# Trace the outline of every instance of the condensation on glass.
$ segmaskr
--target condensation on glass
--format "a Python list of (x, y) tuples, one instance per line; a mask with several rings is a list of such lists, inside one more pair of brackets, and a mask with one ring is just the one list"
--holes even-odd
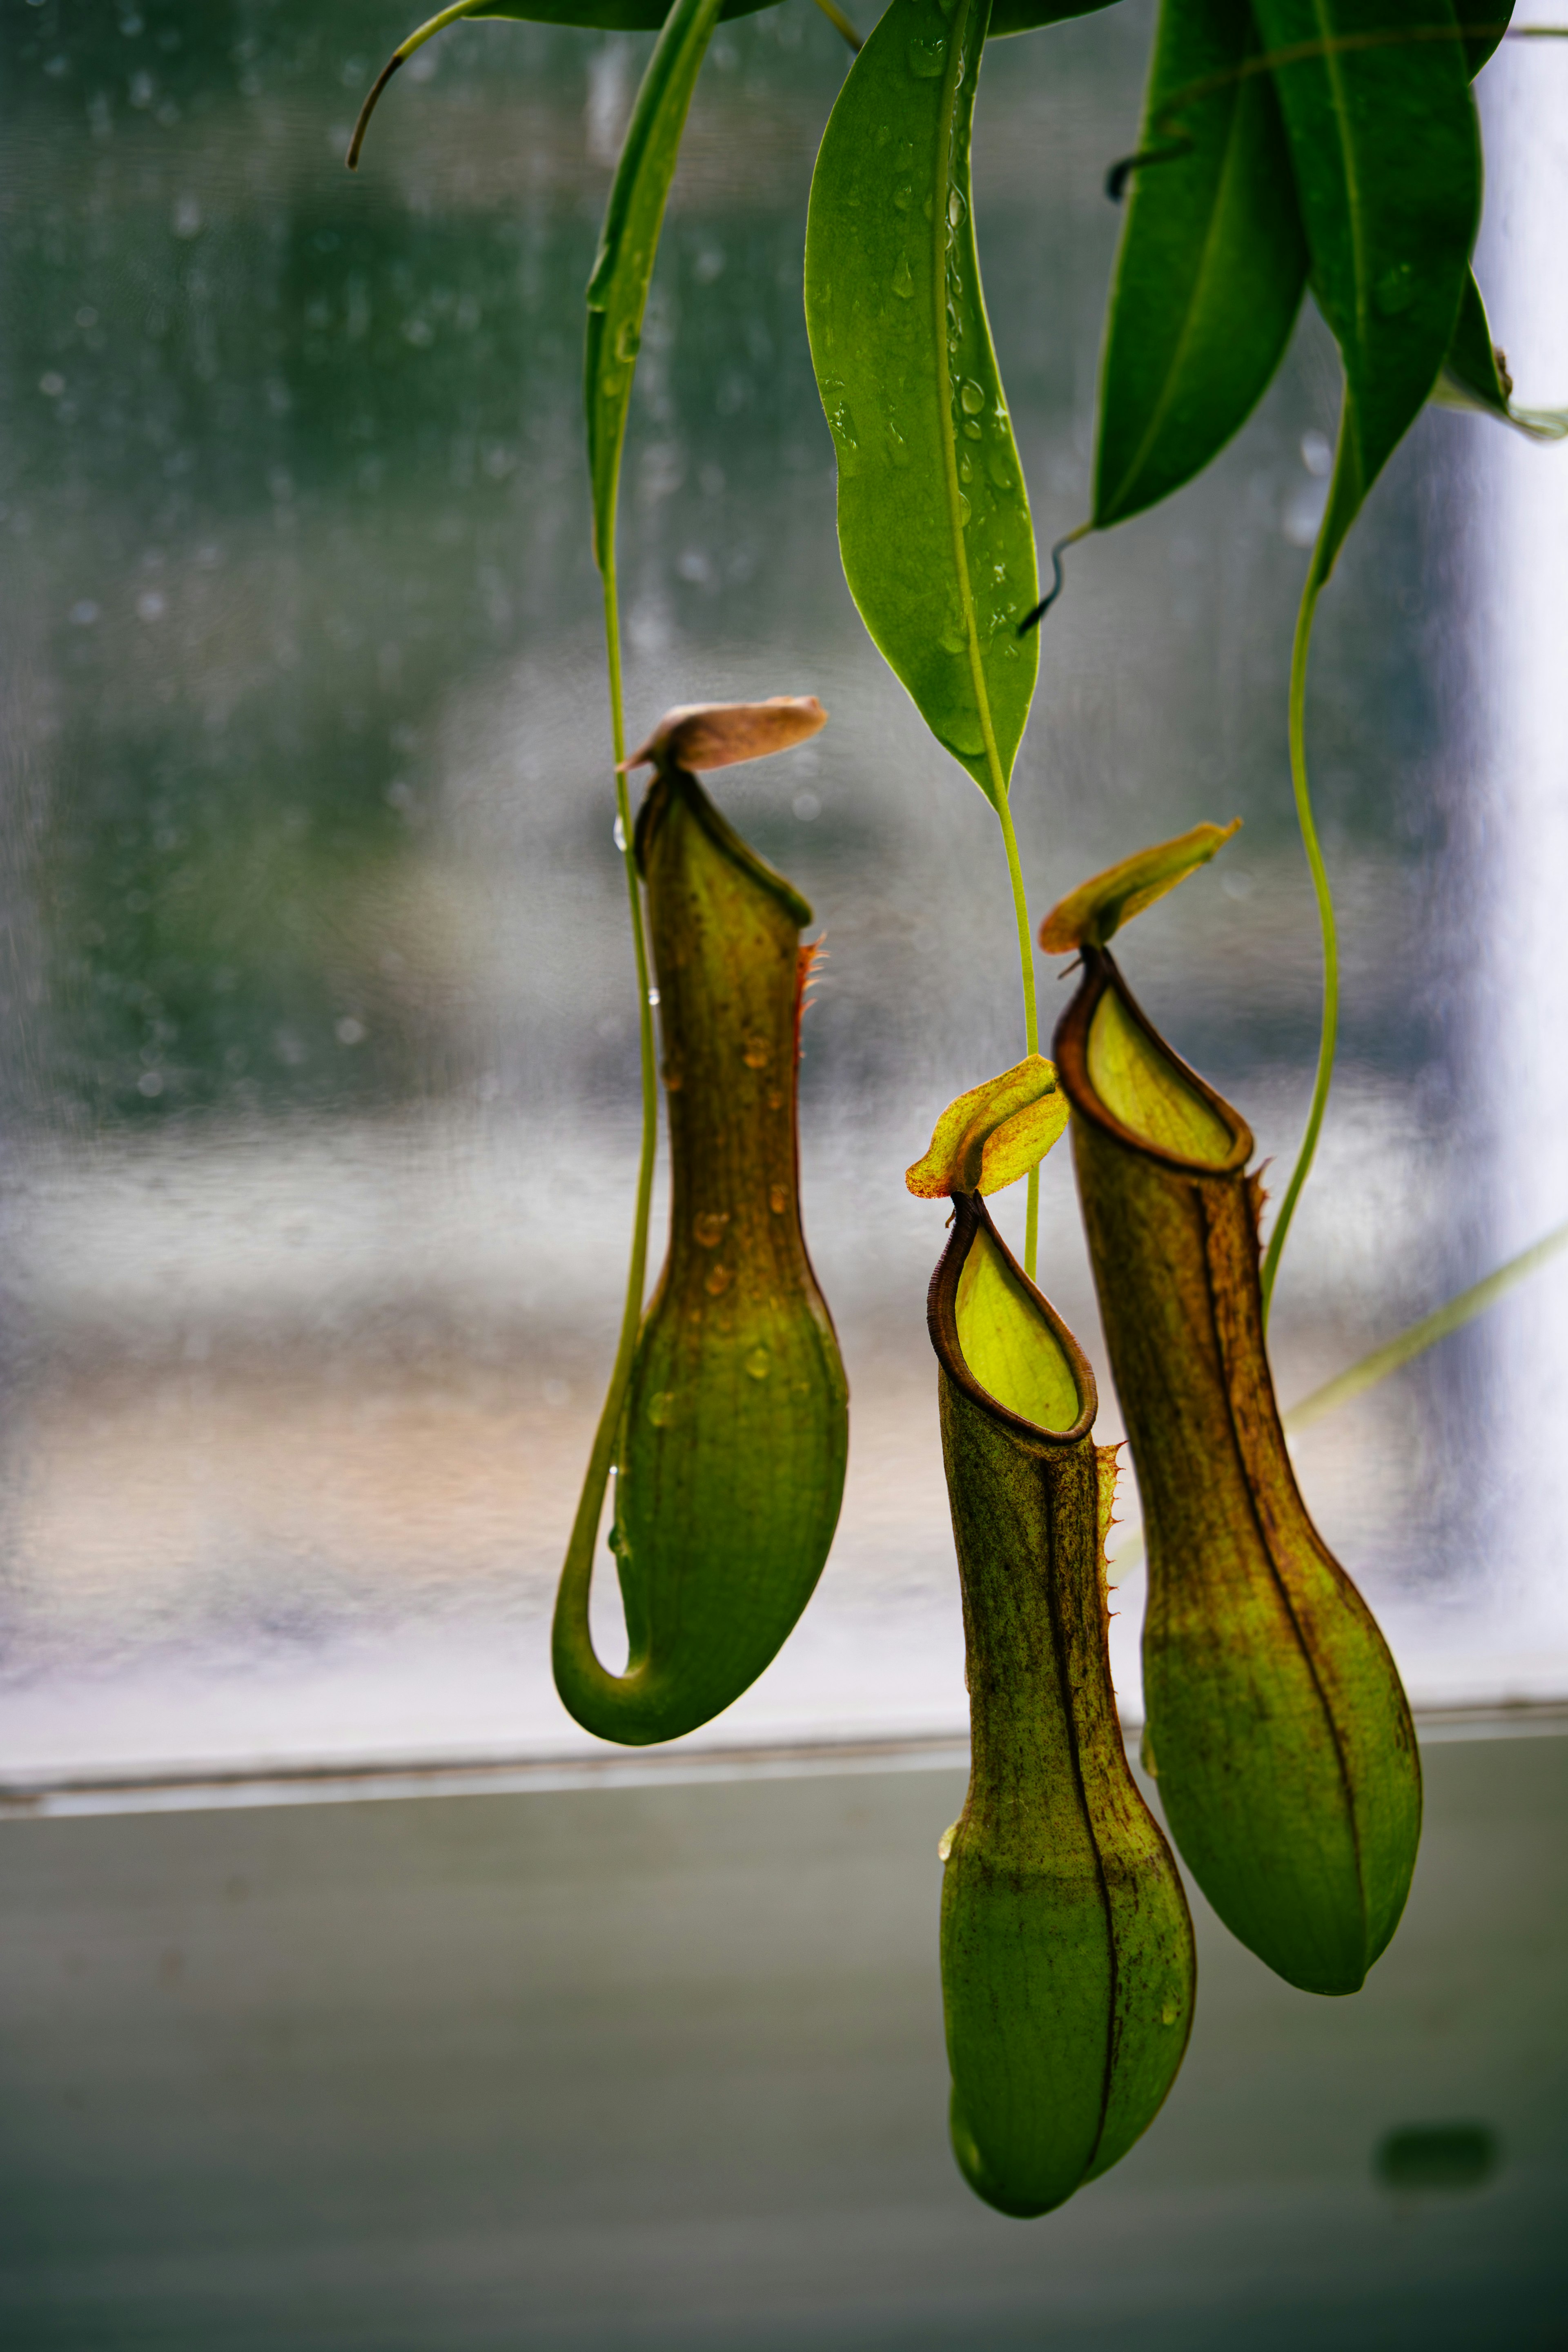
[[(4, 1423), (0, 1770), (6, 1775), (567, 1749), (581, 1743), (549, 1684), (548, 1612), (617, 1317), (636, 1160), (636, 1010), (616, 851), (578, 400), (583, 284), (646, 40), (500, 24), (457, 27), (393, 84), (354, 181), (341, 158), (366, 81), (402, 24), (383, 6), (40, 3), (5, 11), (0, 514), (4, 739)], [(813, 390), (801, 312), (801, 241), (811, 162), (847, 54), (816, 11), (796, 1), (721, 28), (700, 84), (652, 298), (627, 457), (622, 540), (632, 730), (681, 699), (818, 692), (833, 723), (809, 748), (720, 781), (721, 804), (813, 901), (829, 956), (807, 1025), (803, 1112), (807, 1228), (855, 1392), (850, 1488), (820, 1594), (779, 1663), (709, 1739), (941, 1731), (963, 1726), (962, 1638), (922, 1305), (943, 1216), (901, 1186), (942, 1104), (1022, 1051), (1005, 873), (990, 811), (932, 743), (865, 639), (837, 572), (831, 443)], [(1288, 1401), (1532, 1238), (1568, 1210), (1561, 925), (1567, 464), (1464, 417), (1430, 415), (1388, 472), (1324, 604), (1312, 682), (1311, 744), (1349, 963), (1342, 1075), (1277, 1303), (1276, 1358)], [(1154, 515), (1072, 551), (1014, 797), (1037, 911), (1098, 865), (1203, 818), (1247, 820), (1225, 859), (1128, 933), (1124, 965), (1162, 1025), (1284, 1159), (1295, 1146), (1315, 1045), (1317, 937), (1289, 803), (1283, 705), (1290, 625), (1336, 422), (1332, 346), (1310, 320), (1261, 412), (1208, 478)], [(1565, 1685), (1563, 1274), (1552, 1275), (1300, 1444), (1300, 1475), (1328, 1537), (1384, 1615), (1419, 1702), (1538, 1694)], [(1150, 12), (1138, 4), (987, 53), (974, 184), (990, 307), (1043, 542), (1083, 517), (1100, 312), (1119, 223), (1102, 179), (1134, 128)], [(1535, 51), (1494, 65), (1488, 104), (1535, 143), (1525, 164), (1492, 163), (1491, 308), (1527, 399), (1568, 386), (1550, 133), (1563, 65)], [(1099, 1337), (1065, 1155), (1047, 1171), (1043, 1279), (1094, 1354)], [(1123, 1703), (1136, 1713), (1137, 1575), (1114, 1631)]]

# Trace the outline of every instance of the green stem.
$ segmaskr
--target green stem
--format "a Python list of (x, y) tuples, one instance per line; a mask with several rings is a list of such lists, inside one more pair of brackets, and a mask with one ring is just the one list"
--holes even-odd
[(346, 158), (347, 169), (355, 172), (372, 116), (389, 81), (407, 59), (437, 34), (483, 5), (483, 0), (454, 0), (454, 5), (447, 6), (416, 30), (395, 49), (367, 93), (356, 121)]
[(1316, 1076), (1308, 1118), (1300, 1150), (1270, 1238), (1261, 1272), (1263, 1312), (1267, 1322), (1279, 1263), (1300, 1193), (1313, 1162), (1331, 1082), (1337, 1039), (1339, 989), (1338, 943), (1333, 902), (1314, 819), (1306, 761), (1305, 730), (1306, 676), (1313, 619), (1324, 576), (1315, 559), (1300, 603), (1292, 653), (1289, 720), (1289, 752), (1296, 812), (1315, 893), (1323, 954), (1322, 1012)]
[[(1031, 1055), (1038, 1053), (1038, 1022), (1033, 957), (1033, 943), (1026, 890), (1008, 796), (1004, 788), (999, 796), (997, 805), (1006, 856), (1017, 930), (1026, 1025), (1026, 1052)], [(1024, 1261), (1026, 1274), (1034, 1280), (1037, 1257), (1039, 1174), (1037, 1166), (1028, 1171)]]
[[(946, 493), (969, 664), (991, 785), (990, 794), (1002, 828), (1017, 929), (1026, 1024), (1026, 1052), (1038, 1053), (1038, 1028), (1031, 935), (1026, 896), (1009, 803), (1008, 783), (996, 741), (964, 538), (966, 506), (959, 482), (957, 448), (950, 424), (942, 438)], [(943, 87), (944, 148), (941, 157), (940, 185), (948, 186), (952, 173), (952, 122), (965, 48), (968, 16), (976, 10), (973, 0), (952, 26)], [(937, 307), (936, 331), (940, 347), (945, 348), (947, 211), (941, 207), (933, 217), (933, 299)], [(1024, 1262), (1026, 1274), (1033, 1280), (1037, 1256), (1039, 1181), (1037, 1168), (1028, 1175)], [(977, 0), (988, 18), (990, 0)]]
[(642, 1120), (638, 1181), (627, 1285), (616, 1356), (591, 1453), (566, 1557), (563, 1585), (590, 1579), (603, 1504), (642, 1318), (652, 1192), (658, 1141), (658, 1084), (648, 957), (634, 845), (634, 825), (625, 766), (626, 750), (617, 590), (614, 552), (615, 518), (611, 512), (607, 535), (608, 553), (603, 570), (605, 640), (616, 772), (616, 795), (626, 883), (638, 997)]
[(1568, 1244), (1567, 1222), (1309, 1394), (1282, 1416), (1285, 1429), (1291, 1434), (1310, 1426), (1338, 1409), (1479, 1315)]
[(828, 21), (839, 33), (854, 53), (858, 54), (863, 46), (863, 39), (847, 16), (835, 4), (835, 0), (816, 0), (816, 4)]

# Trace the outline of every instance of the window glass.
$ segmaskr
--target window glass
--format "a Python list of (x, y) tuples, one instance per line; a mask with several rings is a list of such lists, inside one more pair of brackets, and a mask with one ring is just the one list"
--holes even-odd
[[(30, 0), (4, 11), (0, 456), (4, 1167), (0, 1770), (26, 1775), (580, 1748), (549, 1682), (548, 1612), (619, 1316), (637, 1149), (636, 1006), (618, 859), (580, 417), (582, 301), (616, 145), (651, 38), (497, 23), (459, 26), (425, 48), (390, 88), (354, 179), (342, 160), (358, 103), (405, 19), (370, 0), (125, 0), (89, 10)], [(963, 1726), (962, 1640), (922, 1307), (943, 1216), (901, 1186), (942, 1104), (1023, 1051), (1006, 878), (993, 814), (925, 730), (864, 636), (837, 565), (833, 466), (801, 320), (801, 248), (811, 162), (848, 55), (816, 9), (795, 0), (721, 27), (700, 82), (653, 289), (627, 454), (621, 541), (631, 729), (682, 699), (819, 692), (833, 719), (809, 747), (713, 782), (724, 813), (811, 898), (829, 956), (807, 1030), (802, 1108), (806, 1228), (853, 1384), (852, 1464), (841, 1532), (817, 1598), (777, 1666), (705, 1739), (935, 1732)], [(1430, 413), (1388, 471), (1325, 599), (1312, 677), (1311, 751), (1348, 962), (1341, 1075), (1277, 1299), (1276, 1360), (1289, 1402), (1568, 1213), (1561, 1037), (1563, 471), (1475, 418)], [(1339, 390), (1331, 343), (1309, 319), (1258, 415), (1204, 480), (1152, 515), (1072, 551), (1013, 798), (1036, 914), (1096, 866), (1203, 818), (1247, 820), (1226, 856), (1128, 933), (1123, 965), (1153, 1015), (1288, 1166), (1310, 1090), (1320, 963), (1285, 762), (1285, 685), (1294, 605), (1323, 497)], [(1310, 1505), (1386, 1622), (1420, 1701), (1561, 1689), (1566, 1277), (1552, 1271), (1300, 1441)], [(1127, 5), (986, 52), (974, 188), (990, 311), (1044, 544), (1086, 511), (1100, 320), (1119, 226), (1103, 173), (1134, 142), (1152, 11)], [(1526, 398), (1568, 390), (1543, 322), (1561, 166), (1493, 164), (1492, 302)], [(1042, 1279), (1099, 1365), (1103, 1357), (1065, 1150), (1046, 1171)], [(1502, 54), (1492, 131), (1544, 148), (1556, 60)], [(1123, 1700), (1136, 1713), (1137, 1574), (1114, 1632)]]

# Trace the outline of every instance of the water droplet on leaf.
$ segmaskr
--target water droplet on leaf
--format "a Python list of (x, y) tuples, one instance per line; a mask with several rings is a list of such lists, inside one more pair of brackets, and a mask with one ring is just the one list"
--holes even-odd
[(917, 39), (910, 43), (908, 54), (909, 71), (917, 79), (933, 79), (941, 76), (944, 68), (948, 45), (944, 37), (927, 41)]
[(914, 289), (912, 274), (907, 255), (901, 255), (894, 272), (891, 284), (893, 293), (904, 300), (912, 299)]
[(983, 412), (985, 404), (985, 397), (983, 388), (973, 380), (965, 380), (960, 390), (961, 405), (967, 415), (977, 416)]

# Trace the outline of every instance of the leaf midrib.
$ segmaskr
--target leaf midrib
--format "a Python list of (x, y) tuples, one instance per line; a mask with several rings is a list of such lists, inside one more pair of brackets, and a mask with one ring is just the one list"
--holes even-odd
[(1324, 0), (1312, 0), (1312, 17), (1324, 45), (1324, 69), (1331, 89), (1336, 142), (1341, 154), (1347, 200), (1347, 215), (1351, 228), (1356, 346), (1358, 356), (1364, 357), (1368, 320), (1368, 294), (1363, 205), (1353, 145), (1349, 137), (1349, 113), (1344, 85), (1342, 55), (1334, 47), (1332, 20)]
[[(932, 331), (938, 361), (939, 418), (947, 502), (970, 670), (995, 803), (999, 813), (1007, 796), (1007, 779), (1003, 773), (979, 640), (974, 602), (962, 516), (957, 450), (952, 418), (952, 391), (945, 325), (946, 241), (949, 226), (948, 204), (952, 189), (952, 125), (967, 35), (977, 8), (986, 7), (987, 0), (961, 0), (952, 18), (942, 82), (932, 209)], [(973, 299), (979, 300), (977, 247)], [(972, 200), (966, 197), (966, 220), (973, 226)], [(973, 61), (977, 78), (983, 41)]]

